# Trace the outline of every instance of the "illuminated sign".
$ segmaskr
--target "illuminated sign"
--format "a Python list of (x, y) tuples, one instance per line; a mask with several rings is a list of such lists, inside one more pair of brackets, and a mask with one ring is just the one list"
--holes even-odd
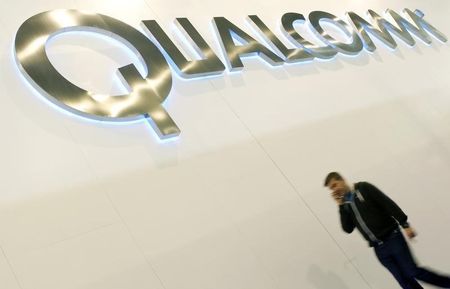
[[(162, 105), (172, 88), (172, 72), (163, 52), (167, 55), (174, 69), (182, 78), (193, 78), (221, 74), (226, 69), (224, 64), (187, 18), (177, 18), (175, 22), (180, 30), (186, 34), (192, 45), (203, 58), (199, 60), (188, 60), (180, 51), (155, 20), (142, 20), (145, 34), (125, 23), (105, 15), (89, 13), (76, 10), (54, 10), (35, 15), (24, 22), (18, 30), (15, 40), (15, 50), (17, 62), (22, 72), (35, 87), (50, 100), (65, 109), (87, 118), (111, 121), (127, 121), (143, 118), (147, 119), (161, 139), (180, 135), (180, 130)], [(387, 46), (393, 49), (397, 46), (392, 34), (411, 46), (416, 43), (411, 34), (427, 44), (431, 43), (431, 35), (443, 42), (447, 41), (446, 36), (424, 20), (424, 15), (421, 11), (405, 9), (403, 16), (389, 9), (385, 13), (391, 16), (395, 25), (373, 11), (369, 10), (370, 22), (353, 12), (347, 12), (349, 23), (327, 12), (317, 11), (309, 13), (308, 22), (302, 14), (294, 13), (285, 13), (281, 19), (282, 29), (288, 39), (296, 48), (288, 48), (264, 23), (258, 16), (251, 14), (248, 18), (260, 35), (266, 39), (272, 50), (223, 17), (214, 17), (213, 22), (229, 71), (243, 69), (242, 57), (255, 54), (272, 66), (307, 61), (332, 58), (338, 53), (350, 55), (356, 55), (364, 49), (373, 52), (376, 47), (371, 37), (375, 37)], [(119, 73), (124, 83), (129, 89), (130, 93), (125, 95), (101, 97), (75, 85), (61, 75), (50, 62), (46, 52), (46, 44), (52, 37), (70, 31), (88, 31), (103, 34), (116, 39), (127, 45), (142, 61), (146, 70), (145, 75), (141, 75), (133, 64), (119, 68)], [(303, 38), (295, 29), (294, 24), (301, 24), (310, 23), (310, 28), (325, 45), (321, 46), (312, 43)], [(344, 32), (350, 41), (341, 42), (332, 37), (323, 27), (323, 22), (328, 22)], [(239, 40), (242, 44), (236, 44), (234, 40)]]

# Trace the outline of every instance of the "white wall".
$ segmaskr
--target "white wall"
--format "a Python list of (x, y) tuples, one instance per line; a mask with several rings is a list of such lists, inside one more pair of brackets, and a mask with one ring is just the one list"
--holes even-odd
[[(176, 35), (171, 23), (175, 17), (188, 17), (223, 60), (211, 23), (212, 16), (225, 16), (255, 36), (245, 19), (246, 15), (257, 14), (272, 28), (278, 31), (281, 16), (287, 12), (309, 13), (314, 10), (323, 10), (343, 17), (346, 10), (363, 15), (368, 8), (380, 12), (389, 7), (399, 12), (405, 7), (424, 11), (429, 22), (450, 37), (449, 2), (445, 0), (423, 1), (272, 1), (130, 0), (126, 1), (84, 0), (0, 1), (0, 58), (0, 123), (3, 136), (1, 141), (0, 222), (0, 289), (134, 288), (171, 289), (324, 289), (399, 288), (387, 272), (378, 264), (373, 253), (358, 234), (346, 235), (340, 229), (336, 207), (321, 182), (329, 170), (339, 170), (352, 181), (367, 180), (379, 186), (402, 206), (419, 233), (417, 241), (411, 244), (422, 263), (450, 273), (449, 253), (450, 153), (450, 48), (436, 40), (429, 47), (420, 42), (412, 49), (399, 41), (399, 48), (392, 52), (376, 41), (378, 49), (373, 55), (363, 51), (358, 57), (337, 56), (334, 60), (271, 68), (256, 58), (245, 60), (243, 72), (200, 80), (186, 81), (174, 76), (174, 86), (165, 106), (183, 132), (175, 142), (160, 143), (145, 122), (117, 125), (86, 121), (57, 109), (35, 93), (20, 75), (13, 61), (12, 45), (15, 32), (23, 21), (34, 14), (56, 8), (85, 9), (117, 18), (138, 28), (142, 19), (155, 19), (172, 35)], [(98, 37), (71, 34), (57, 38), (49, 47), (50, 60), (70, 79), (84, 88), (114, 94), (122, 89), (116, 82), (115, 69), (129, 63), (130, 55), (121, 45)]]

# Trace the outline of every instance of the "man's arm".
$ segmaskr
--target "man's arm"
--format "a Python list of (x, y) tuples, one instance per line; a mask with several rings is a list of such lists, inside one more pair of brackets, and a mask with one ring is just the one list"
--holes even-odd
[(341, 204), (340, 206), (339, 204), (339, 210), (342, 228), (346, 233), (352, 233), (355, 227), (352, 216), (349, 209), (348, 208), (345, 204)]
[(407, 221), (408, 217), (407, 216), (396, 203), (380, 190), (376, 187), (370, 183), (364, 182), (363, 184), (366, 188), (370, 198), (390, 214), (394, 218), (395, 218), (400, 225), (406, 229), (409, 225)]

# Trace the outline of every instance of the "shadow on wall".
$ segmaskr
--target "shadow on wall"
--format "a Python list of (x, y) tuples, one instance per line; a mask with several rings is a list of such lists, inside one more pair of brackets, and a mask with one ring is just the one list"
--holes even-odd
[(345, 283), (339, 276), (334, 273), (330, 271), (326, 272), (318, 266), (313, 264), (309, 267), (307, 275), (307, 280), (313, 284), (314, 288), (321, 289), (331, 289), (329, 288), (338, 289), (350, 289)]

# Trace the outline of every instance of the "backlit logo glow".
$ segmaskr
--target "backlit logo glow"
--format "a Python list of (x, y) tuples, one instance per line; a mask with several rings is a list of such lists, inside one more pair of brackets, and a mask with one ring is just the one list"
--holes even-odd
[[(283, 40), (267, 27), (265, 23), (256, 15), (249, 15), (248, 19), (258, 33), (264, 38), (268, 45), (261, 43), (248, 33), (223, 17), (213, 17), (215, 32), (222, 49), (223, 62), (187, 18), (176, 18), (175, 23), (201, 57), (197, 60), (187, 59), (155, 20), (142, 20), (143, 33), (129, 25), (106, 15), (89, 13), (76, 10), (54, 10), (38, 14), (25, 21), (18, 30), (15, 40), (15, 52), (18, 65), (31, 84), (50, 100), (65, 109), (86, 118), (110, 121), (128, 121), (143, 118), (149, 122), (161, 139), (169, 138), (180, 135), (180, 130), (161, 103), (169, 96), (172, 86), (172, 67), (182, 78), (195, 78), (222, 74), (225, 70), (234, 71), (242, 69), (244, 65), (242, 59), (250, 55), (256, 55), (263, 61), (272, 66), (309, 61), (316, 59), (329, 59), (338, 54), (357, 55), (364, 49), (373, 53), (376, 47), (372, 39), (376, 38), (389, 48), (394, 49), (398, 46), (393, 35), (410, 46), (416, 45), (412, 35), (429, 45), (432, 41), (430, 35), (443, 42), (447, 41), (446, 36), (426, 21), (421, 11), (404, 9), (402, 16), (389, 8), (383, 17), (370, 9), (366, 19), (353, 12), (346, 13), (347, 22), (329, 13), (321, 11), (310, 12), (307, 19), (300, 13), (286, 13), (281, 18), (281, 27), (284, 34)], [(118, 72), (130, 93), (125, 95), (98, 96), (72, 83), (61, 75), (50, 62), (46, 52), (46, 44), (52, 37), (69, 31), (88, 31), (103, 34), (123, 42), (140, 58), (146, 69), (145, 75), (141, 75), (133, 64), (119, 68)], [(301, 36), (295, 28), (297, 24), (307, 24), (309, 28), (321, 41), (323, 45), (313, 44)], [(348, 41), (341, 42), (331, 36), (324, 27), (324, 22), (333, 25), (347, 36)], [(290, 43), (294, 48), (288, 48), (286, 41)], [(386, 20), (386, 16), (390, 17), (391, 21)]]

